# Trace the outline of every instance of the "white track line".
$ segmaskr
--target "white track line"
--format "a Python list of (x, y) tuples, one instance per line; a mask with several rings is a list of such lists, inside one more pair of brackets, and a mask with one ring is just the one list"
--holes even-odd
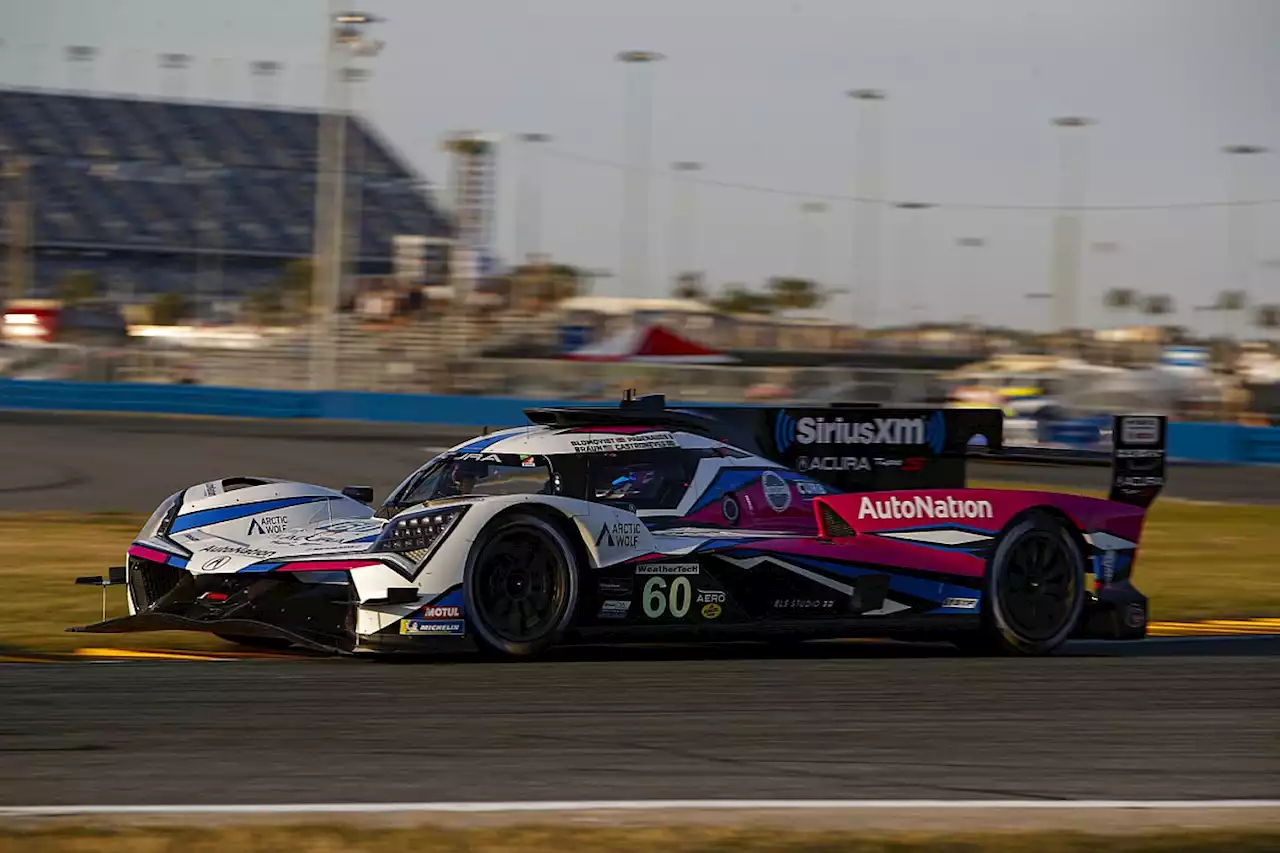
[(953, 809), (976, 810), (1093, 810), (1280, 809), (1280, 800), (949, 800), (945, 799), (895, 800), (637, 800), (607, 801), (364, 803), (294, 804), (158, 805), (88, 805), (0, 807), (0, 817), (23, 817), (85, 815), (239, 814), (246, 815), (332, 814), (337, 813), (377, 814), (421, 812), (456, 813), (633, 811), (686, 810), (866, 810)]

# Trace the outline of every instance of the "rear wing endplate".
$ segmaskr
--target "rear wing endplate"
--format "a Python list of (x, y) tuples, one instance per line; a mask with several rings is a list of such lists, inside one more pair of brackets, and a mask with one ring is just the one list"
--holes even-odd
[(1166, 476), (1166, 464), (1168, 418), (1160, 415), (1121, 415), (1113, 417), (1113, 440), (1110, 500), (1144, 508), (1150, 507), (1164, 487)]

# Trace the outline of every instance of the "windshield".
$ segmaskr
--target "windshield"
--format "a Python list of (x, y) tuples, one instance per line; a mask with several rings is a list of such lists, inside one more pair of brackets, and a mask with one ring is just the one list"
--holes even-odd
[(395, 498), (396, 505), (405, 506), (433, 500), (472, 496), (489, 496), (523, 494), (556, 494), (557, 481), (544, 457), (488, 454), (469, 454), (463, 457), (445, 459), (426, 467), (408, 483)]

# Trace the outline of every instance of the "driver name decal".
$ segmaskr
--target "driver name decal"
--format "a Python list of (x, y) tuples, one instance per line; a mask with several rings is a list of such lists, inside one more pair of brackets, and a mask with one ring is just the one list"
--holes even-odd
[(932, 519), (990, 519), (994, 516), (992, 504), (986, 500), (964, 500), (948, 496), (944, 498), (921, 496), (905, 499), (894, 497), (879, 500), (864, 496), (859, 505), (858, 520), (866, 518), (892, 520), (925, 518)]
[(653, 432), (633, 435), (625, 434), (601, 434), (586, 438), (571, 438), (569, 443), (575, 453), (620, 452), (627, 451), (677, 448), (678, 444), (670, 432)]

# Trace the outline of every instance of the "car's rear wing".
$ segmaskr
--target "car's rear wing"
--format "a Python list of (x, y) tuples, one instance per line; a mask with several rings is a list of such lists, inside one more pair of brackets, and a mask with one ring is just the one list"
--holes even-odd
[[(843, 491), (876, 491), (931, 488), (958, 488), (966, 486), (966, 463), (969, 458), (1001, 459), (1003, 452), (1003, 413), (994, 409), (884, 408), (875, 405), (839, 404), (821, 407), (667, 406), (662, 396), (624, 399), (618, 407), (593, 406), (533, 409), (525, 412), (534, 423), (571, 427), (645, 426), (682, 430), (706, 435), (785, 465)], [(1111, 499), (1146, 507), (1154, 499), (1164, 481), (1165, 418), (1156, 416), (1122, 416), (1116, 418)]]
[(1003, 417), (998, 410), (915, 408), (884, 408), (861, 405), (836, 405), (821, 407), (667, 406), (661, 396), (622, 401), (620, 407), (587, 407), (532, 409), (525, 412), (534, 423), (573, 426), (649, 425), (704, 434), (785, 465), (843, 491), (964, 487), (967, 451), (977, 448), (996, 453), (1002, 448)]

